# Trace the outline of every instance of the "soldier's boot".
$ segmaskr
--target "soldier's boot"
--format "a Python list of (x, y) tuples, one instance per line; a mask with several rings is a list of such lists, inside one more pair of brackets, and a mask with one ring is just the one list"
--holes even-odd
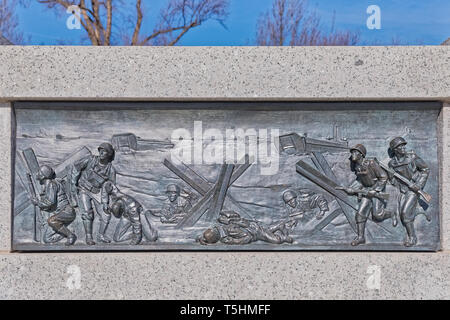
[(73, 245), (77, 239), (76, 235), (69, 230), (66, 226), (62, 226), (57, 232), (61, 235), (63, 235), (67, 240), (65, 244), (65, 245), (70, 246), (68, 245)]
[(99, 229), (99, 233), (97, 237), (97, 241), (104, 243), (111, 243), (111, 239), (108, 238), (105, 234), (111, 218), (110, 214), (109, 216), (105, 217), (102, 218), (105, 220), (101, 220), (100, 223)]
[(432, 218), (431, 220), (431, 216), (430, 213), (425, 210), (420, 210), (416, 215), (416, 216), (422, 214), (424, 215), (427, 221), (427, 222), (431, 222)]
[(89, 245), (95, 245), (92, 234), (93, 226), (93, 221), (91, 220), (86, 220), (88, 219), (84, 220), (83, 219), (83, 223), (86, 235), (86, 244)]
[(365, 226), (366, 222), (365, 221), (363, 222), (358, 222), (357, 225), (357, 235), (353, 241), (351, 243), (352, 246), (356, 246), (360, 244), (364, 244), (365, 242), (365, 235), (364, 237), (365, 230)]
[(415, 233), (414, 222), (408, 222), (404, 224), (407, 232), (408, 237), (407, 242), (406, 240), (404, 244), (406, 247), (410, 247), (413, 246), (417, 244), (417, 237)]
[(293, 238), (291, 236), (287, 235), (283, 235), (285, 234), (281, 235), (282, 241), (283, 242), (285, 242), (291, 244), (293, 243)]
[(134, 226), (132, 227), (133, 231), (132, 239), (130, 244), (134, 245), (138, 245), (142, 240), (142, 230), (141, 226)]

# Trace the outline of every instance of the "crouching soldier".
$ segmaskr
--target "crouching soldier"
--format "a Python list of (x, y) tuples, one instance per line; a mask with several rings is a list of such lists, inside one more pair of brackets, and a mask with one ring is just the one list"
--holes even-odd
[(155, 216), (160, 217), (161, 223), (175, 224), (181, 221), (185, 217), (191, 206), (189, 199), (181, 196), (181, 189), (178, 185), (174, 184), (169, 184), (166, 189), (167, 198), (161, 210), (151, 210), (150, 213)]
[(357, 236), (351, 243), (352, 247), (365, 243), (365, 225), (370, 213), (372, 213), (372, 217), (374, 221), (379, 222), (389, 218), (393, 218), (393, 225), (397, 226), (397, 219), (395, 214), (385, 210), (385, 201), (389, 198), (389, 194), (383, 193), (388, 179), (388, 175), (380, 166), (376, 158), (366, 158), (366, 149), (363, 144), (358, 144), (350, 148), (351, 158), (351, 168), (356, 176), (356, 180), (352, 183), (350, 187), (338, 187), (337, 189), (344, 190), (347, 194), (358, 196), (359, 204), (358, 210), (355, 218), (357, 226)]
[(306, 188), (302, 188), (297, 190), (288, 190), (283, 193), (283, 200), (286, 205), (287, 210), (289, 215), (289, 219), (295, 220), (305, 218), (308, 220), (314, 215), (314, 211), (317, 207), (319, 210), (315, 215), (317, 219), (322, 219), (325, 213), (329, 210), (327, 201), (322, 194), (318, 194), (309, 189)]
[(158, 236), (157, 232), (151, 225), (143, 214), (144, 210), (140, 203), (132, 197), (121, 193), (117, 187), (111, 182), (106, 182), (102, 189), (102, 203), (104, 211), (114, 215), (115, 217), (120, 219), (115, 231), (113, 238), (114, 242), (122, 242), (131, 240), (130, 244), (135, 245), (140, 244), (144, 237), (149, 241), (153, 242), (157, 240)]
[[(59, 240), (63, 237), (67, 238), (66, 245), (73, 245), (77, 239), (76, 235), (67, 228), (74, 220), (76, 216), (75, 211), (70, 204), (62, 183), (57, 180), (54, 170), (50, 166), (42, 165), (36, 177), (43, 187), (40, 195), (40, 199), (33, 198), (32, 202), (48, 215), (50, 215), (47, 221), (49, 226), (55, 232), (52, 234), (45, 233), (44, 242), (55, 242)], [(54, 237), (56, 232), (61, 237)], [(49, 240), (51, 239), (56, 239), (53, 241)]]

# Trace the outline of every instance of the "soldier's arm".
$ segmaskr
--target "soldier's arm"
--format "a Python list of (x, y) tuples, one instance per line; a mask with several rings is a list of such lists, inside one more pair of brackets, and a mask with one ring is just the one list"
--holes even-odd
[(184, 212), (188, 212), (192, 207), (192, 206), (189, 200), (185, 198), (185, 204), (183, 206), (183, 210)]
[(47, 186), (47, 187), (45, 191), (45, 195), (41, 197), (38, 203), (39, 208), (45, 210), (49, 209), (57, 203), (57, 187), (56, 183), (52, 182)]
[(381, 192), (385, 187), (388, 180), (388, 175), (386, 171), (382, 169), (377, 160), (375, 159), (374, 159), (371, 164), (375, 174), (377, 178), (377, 181), (373, 189), (376, 191)]
[(71, 175), (70, 185), (75, 186), (78, 184), (78, 180), (80, 176), (82, 171), (86, 168), (89, 162), (90, 158), (90, 156), (88, 156), (86, 157), (81, 159), (75, 162), (72, 168)]
[(358, 180), (354, 180), (350, 185), (348, 188), (356, 190), (362, 189), (363, 186), (362, 185)]
[(427, 181), (430, 171), (429, 167), (428, 166), (423, 159), (416, 155), (415, 158), (415, 163), (420, 174), (419, 178), (417, 179), (415, 183), (422, 189), (425, 185)]
[(112, 183), (113, 181), (114, 186), (116, 183), (116, 171), (114, 167), (112, 165), (111, 168), (109, 176), (109, 179)]
[[(397, 186), (398, 184), (397, 180), (391, 172), (389, 172), (388, 175), (388, 179), (393, 186)], [(391, 170), (395, 171), (394, 168), (392, 161), (394, 160), (390, 160), (388, 164), (388, 166)]]
[(109, 204), (110, 196), (110, 195), (106, 190), (107, 186), (106, 182), (105, 184), (103, 184), (101, 191), (101, 202), (103, 206), (104, 211), (105, 210)]
[(317, 208), (317, 206), (320, 210), (321, 211), (327, 211), (329, 210), (328, 206), (328, 202), (322, 194), (313, 194), (310, 198), (310, 200), (309, 205), (311, 209)]

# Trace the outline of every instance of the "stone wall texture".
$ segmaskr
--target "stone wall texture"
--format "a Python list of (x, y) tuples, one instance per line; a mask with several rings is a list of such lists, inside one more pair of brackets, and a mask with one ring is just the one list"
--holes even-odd
[(99, 253), (24, 253), (10, 252), (11, 179), (11, 111), (9, 102), (24, 100), (54, 101), (58, 100), (137, 101), (173, 100), (282, 101), (402, 101), (429, 100), (450, 102), (450, 47), (308, 47), (286, 48), (244, 47), (193, 47), (189, 48), (147, 47), (0, 47), (0, 102), (0, 124), (0, 299), (32, 298), (41, 299), (125, 299), (377, 299), (450, 299), (450, 160), (450, 104), (445, 103), (440, 117), (441, 153), (441, 202), (443, 250), (437, 253), (335, 252), (185, 252)]

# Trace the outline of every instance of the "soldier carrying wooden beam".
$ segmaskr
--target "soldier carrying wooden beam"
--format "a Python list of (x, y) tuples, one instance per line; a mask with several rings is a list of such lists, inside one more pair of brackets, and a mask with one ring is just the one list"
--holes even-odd
[[(74, 221), (76, 216), (75, 211), (70, 204), (62, 183), (55, 179), (56, 178), (55, 171), (50, 167), (46, 165), (42, 165), (36, 177), (43, 188), (39, 198), (39, 199), (35, 197), (31, 198), (32, 203), (44, 211), (51, 215), (48, 219), (48, 225), (52, 228), (54, 232), (68, 239), (67, 240), (66, 245), (73, 245), (77, 239), (76, 235), (70, 231), (67, 227)], [(55, 234), (46, 234), (43, 239), (49, 239)]]

